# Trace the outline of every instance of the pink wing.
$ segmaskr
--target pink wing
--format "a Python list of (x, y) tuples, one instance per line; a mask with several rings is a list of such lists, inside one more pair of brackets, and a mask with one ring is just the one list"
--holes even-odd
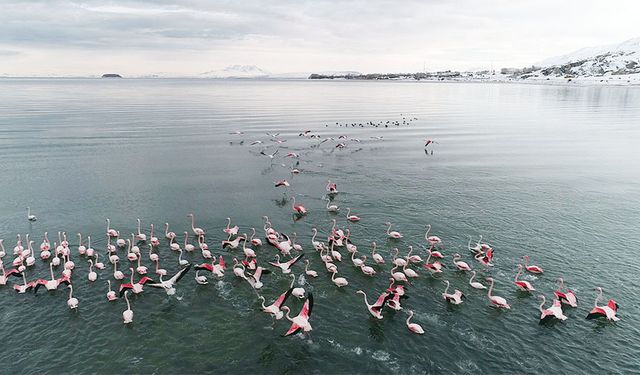
[(309, 292), (309, 296), (305, 302), (299, 315), (305, 319), (309, 319), (313, 306), (313, 295)]
[(612, 310), (615, 312), (617, 312), (618, 305), (616, 303), (613, 299), (610, 299), (608, 302), (607, 306)]
[(221, 269), (225, 269), (226, 268), (226, 264), (222, 256), (220, 256), (219, 259), (219, 265), (223, 268)]
[(293, 322), (289, 330), (285, 333), (284, 337), (291, 335), (295, 333), (301, 329), (301, 327), (294, 323)]

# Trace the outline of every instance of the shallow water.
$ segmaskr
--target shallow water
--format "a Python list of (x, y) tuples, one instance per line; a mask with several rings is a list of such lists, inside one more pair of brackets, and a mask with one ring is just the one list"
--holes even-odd
[[(637, 250), (640, 246), (640, 174), (637, 142), (640, 138), (640, 89), (621, 87), (584, 87), (457, 83), (174, 80), (33, 80), (1, 79), (0, 84), (0, 238), (4, 238), (10, 263), (16, 234), (30, 233), (38, 246), (47, 230), (53, 242), (57, 232), (92, 234), (93, 246), (105, 256), (104, 218), (123, 233), (132, 233), (139, 217), (148, 235), (150, 222), (160, 230), (165, 221), (179, 234), (189, 229), (188, 213), (194, 212), (214, 254), (223, 254), (228, 263), (241, 252), (220, 249), (227, 215), (245, 231), (255, 226), (262, 234), (262, 215), (269, 215), (279, 232), (295, 232), (319, 278), (306, 280), (315, 298), (311, 338), (280, 337), (289, 327), (261, 312), (254, 292), (228, 269), (225, 279), (196, 286), (193, 271), (181, 281), (173, 298), (153, 289), (132, 298), (134, 324), (122, 325), (123, 300), (111, 304), (104, 299), (111, 268), (99, 272), (98, 282), (86, 282), (87, 261), (76, 253), (77, 237), (69, 238), (77, 267), (74, 286), (81, 307), (74, 313), (66, 307), (67, 289), (18, 295), (8, 285), (0, 287), (0, 306), (3, 373), (302, 373), (569, 373), (630, 373), (638, 370), (640, 333)], [(312, 226), (326, 234), (333, 216), (324, 210), (324, 187), (328, 178), (338, 183), (339, 224), (351, 228), (353, 242), (367, 255), (373, 240), (389, 262), (392, 247), (423, 246), (426, 223), (445, 241), (447, 255), (457, 252), (482, 274), (496, 277), (496, 292), (512, 304), (510, 312), (490, 308), (485, 294), (469, 288), (467, 275), (449, 269), (435, 278), (420, 270), (402, 306), (416, 312), (413, 322), (423, 325), (425, 336), (412, 335), (405, 327), (406, 313), (385, 310), (382, 322), (371, 319), (356, 289), (365, 289), (371, 300), (388, 285), (388, 264), (372, 279), (352, 267), (345, 250), (339, 271), (351, 284), (340, 290), (334, 286), (310, 243)], [(527, 254), (546, 270), (544, 276), (526, 276), (549, 300), (559, 275), (576, 291), (580, 304), (562, 324), (538, 325), (537, 298), (516, 291), (512, 282), (520, 257)], [(290, 151), (300, 152), (300, 176), (289, 175), (290, 159), (278, 158), (272, 166), (249, 141), (260, 139), (274, 149), (265, 132), (279, 133), (287, 141), (278, 156)], [(620, 305), (618, 324), (584, 320), (594, 301), (596, 285)], [(481, 236), (496, 249), (495, 268), (484, 272), (465, 247), (470, 236)], [(272, 181), (286, 177), (310, 213), (300, 221), (292, 220), (291, 209)], [(348, 135), (362, 140), (334, 150), (335, 141), (311, 149), (317, 142), (297, 135), (306, 128), (324, 136)], [(287, 288), (291, 280), (278, 271), (264, 277), (263, 295), (270, 301)], [(440, 296), (445, 278), (468, 295), (461, 306), (447, 306)], [(336, 123), (402, 121), (402, 117), (419, 119), (401, 127), (336, 127)], [(177, 258), (164, 240), (160, 248), (161, 265), (172, 273), (179, 269)], [(400, 241), (386, 240), (386, 220), (406, 237)], [(48, 267), (39, 260), (27, 278), (48, 277)], [(349, 206), (363, 221), (347, 225), (344, 214)], [(276, 250), (266, 246), (259, 251), (261, 263), (271, 260)], [(424, 155), (424, 138), (437, 140), (433, 155)], [(28, 204), (38, 216), (37, 223), (26, 222), (24, 209)], [(303, 303), (292, 298), (287, 302), (295, 313)], [(187, 258), (200, 264), (201, 256), (189, 254)]]

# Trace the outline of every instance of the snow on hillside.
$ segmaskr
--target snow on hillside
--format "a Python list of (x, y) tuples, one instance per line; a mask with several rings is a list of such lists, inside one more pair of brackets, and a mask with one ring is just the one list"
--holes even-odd
[(262, 78), (269, 77), (270, 73), (254, 65), (232, 65), (220, 70), (215, 70), (204, 72), (199, 75), (200, 77), (211, 78)]
[(552, 57), (541, 61), (533, 65), (545, 67), (569, 63), (587, 59), (604, 54), (620, 52), (627, 55), (635, 55), (635, 59), (640, 59), (640, 38), (633, 38), (619, 44), (615, 44), (600, 46), (583, 48), (565, 55)]

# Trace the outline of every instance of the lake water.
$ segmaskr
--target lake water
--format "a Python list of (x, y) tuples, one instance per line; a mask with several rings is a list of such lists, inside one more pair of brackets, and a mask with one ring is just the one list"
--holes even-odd
[[(74, 262), (74, 294), (80, 301), (78, 312), (67, 309), (67, 289), (18, 295), (9, 284), (0, 288), (0, 332), (4, 342), (0, 354), (4, 373), (38, 374), (43, 373), (392, 373), (396, 374), (477, 373), (507, 374), (574, 373), (638, 373), (640, 355), (639, 224), (640, 220), (640, 88), (408, 82), (40, 79), (1, 79), (0, 84), (0, 238), (4, 238), (10, 265), (16, 234), (30, 234), (38, 246), (46, 230), (53, 242), (59, 230), (69, 233)], [(113, 279), (109, 263), (94, 284), (87, 281), (87, 259), (78, 255), (76, 233), (93, 236), (93, 245), (106, 260), (105, 217), (123, 233), (133, 233), (139, 217), (147, 234), (153, 222), (161, 233), (164, 221), (178, 234), (191, 228), (187, 214), (193, 211), (214, 255), (223, 254), (228, 263), (242, 252), (220, 248), (227, 216), (245, 232), (254, 226), (262, 236), (262, 215), (268, 215), (280, 232), (295, 232), (319, 278), (307, 280), (306, 289), (315, 295), (311, 337), (280, 337), (289, 327), (287, 320), (273, 324), (247, 283), (235, 278), (228, 267), (225, 278), (196, 286), (193, 270), (179, 284), (174, 298), (153, 288), (131, 298), (135, 317), (132, 325), (123, 325), (124, 301), (106, 302), (106, 280)], [(381, 322), (370, 317), (357, 289), (366, 291), (371, 302), (388, 284), (392, 248), (413, 245), (424, 260), (424, 228), (427, 223), (445, 241), (448, 270), (434, 278), (419, 266), (420, 277), (409, 286), (403, 312), (385, 310)], [(310, 242), (312, 226), (327, 234), (333, 218), (352, 231), (352, 239), (362, 253), (370, 255), (370, 242), (376, 240), (388, 263), (371, 279), (352, 266), (345, 250), (338, 271), (350, 281), (346, 288), (335, 288)], [(567, 322), (539, 326), (538, 298), (517, 291), (513, 283), (517, 265), (525, 253), (546, 270), (543, 276), (526, 276), (549, 301), (559, 276), (578, 294), (579, 308), (567, 310)], [(510, 312), (491, 308), (485, 293), (468, 287), (468, 275), (453, 270), (450, 255), (457, 252), (482, 275), (496, 278), (496, 293), (512, 303)], [(618, 323), (584, 320), (594, 302), (596, 285), (620, 304)], [(481, 236), (495, 248), (495, 266), (489, 272), (474, 261), (466, 247), (469, 238)], [(310, 214), (297, 222), (273, 181), (286, 177)], [(290, 278), (274, 269), (259, 292), (270, 301), (289, 287)], [(345, 135), (362, 140), (336, 150), (337, 139), (312, 148), (319, 141), (297, 136), (305, 128), (324, 137)], [(338, 182), (340, 215), (327, 213), (323, 199), (327, 179)], [(266, 132), (279, 133), (284, 142), (273, 164), (248, 142), (262, 139), (269, 153), (276, 149)], [(463, 305), (451, 307), (441, 297), (445, 279), (468, 295)], [(163, 239), (159, 251), (161, 266), (173, 273), (179, 269), (177, 256)], [(336, 124), (403, 120), (418, 119), (391, 127), (343, 127)], [(405, 324), (408, 308), (417, 312), (413, 320), (426, 330), (422, 337), (409, 332)], [(48, 265), (39, 260), (27, 273), (28, 280), (49, 276)], [(300, 153), (300, 175), (290, 176), (288, 152)], [(406, 237), (398, 242), (385, 239), (387, 220)], [(267, 245), (258, 251), (260, 264), (274, 259), (275, 249)], [(346, 207), (363, 218), (359, 223), (346, 224)], [(39, 217), (33, 224), (25, 220), (26, 205)], [(433, 155), (424, 151), (424, 139), (434, 139)], [(303, 302), (292, 298), (287, 303), (296, 314)], [(198, 251), (185, 256), (194, 263), (203, 262)], [(293, 273), (300, 274), (303, 264), (296, 264)]]

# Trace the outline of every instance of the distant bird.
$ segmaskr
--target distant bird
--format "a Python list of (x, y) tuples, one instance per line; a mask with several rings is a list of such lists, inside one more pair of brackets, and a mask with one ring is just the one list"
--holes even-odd
[(250, 146), (261, 144), (263, 144), (263, 141), (257, 140), (256, 141), (252, 141), (250, 144)]
[(151, 280), (147, 285), (148, 287), (157, 288), (161, 288), (166, 291), (167, 295), (171, 295), (175, 294), (175, 284), (177, 284), (191, 268), (191, 264), (189, 264), (185, 267), (180, 270), (168, 280), (163, 280), (162, 275), (160, 275), (160, 282), (156, 283)]
[(30, 209), (30, 207), (27, 207), (27, 217), (28, 221), (32, 221), (33, 222), (37, 220), (37, 218), (36, 216), (31, 214)]
[(438, 142), (436, 142), (431, 139), (426, 139), (425, 142), (425, 146), (423, 147), (427, 147), (432, 144), (438, 144)]
[(275, 181), (275, 187), (289, 187), (290, 185), (290, 183), (286, 180), (282, 179), (284, 180), (281, 180)]
[(279, 149), (280, 148), (276, 148), (276, 149), (272, 154), (268, 154), (264, 152), (267, 150), (263, 150), (259, 153), (262, 155), (266, 156), (271, 159), (274, 159), (275, 155), (278, 153)]

